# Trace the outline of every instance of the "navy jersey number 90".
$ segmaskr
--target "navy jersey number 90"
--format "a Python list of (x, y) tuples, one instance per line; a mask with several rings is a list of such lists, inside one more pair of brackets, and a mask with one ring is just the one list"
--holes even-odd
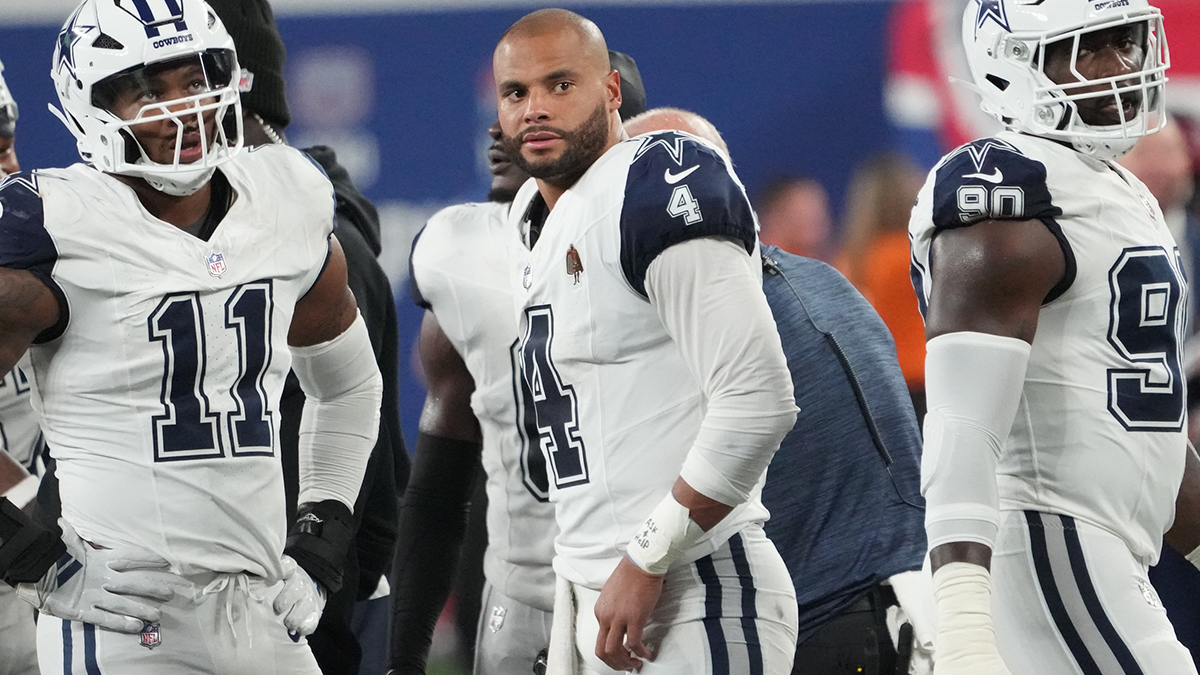
[(1180, 346), (1182, 342), (1186, 286), (1178, 272), (1178, 256), (1160, 247), (1133, 247), (1123, 251), (1109, 273), (1112, 296), (1108, 341), (1122, 357), (1136, 364), (1133, 368), (1108, 369), (1108, 408), (1117, 420), (1129, 431), (1178, 432), (1184, 427), (1186, 403), (1185, 381), (1182, 376)]
[[(562, 488), (589, 483), (585, 444), (579, 432), (577, 399), (573, 386), (563, 383), (551, 359), (551, 347), (554, 329), (553, 311), (549, 305), (542, 305), (525, 309), (527, 328), (520, 345), (520, 381), (524, 390), (522, 398), (531, 405), (535, 423), (528, 425), (532, 442), (535, 426), (537, 442), (543, 454), (548, 460), (556, 488)], [(531, 411), (526, 407), (526, 416)]]

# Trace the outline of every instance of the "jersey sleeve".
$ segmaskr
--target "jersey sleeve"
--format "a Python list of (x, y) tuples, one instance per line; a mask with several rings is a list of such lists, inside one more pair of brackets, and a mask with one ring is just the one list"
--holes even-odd
[(416, 262), (418, 246), (422, 236), (427, 226), (422, 228), (415, 236), (411, 247), (409, 259), (409, 279), (408, 281), (410, 297), (415, 304), (425, 310), (432, 310), (432, 305), (424, 296), (421, 292), (416, 273)]
[(60, 309), (60, 318), (57, 324), (38, 336), (34, 342), (41, 343), (56, 339), (65, 329), (68, 317), (68, 306), (64, 293), (51, 275), (58, 260), (58, 250), (45, 225), (43, 200), (37, 186), (36, 174), (18, 173), (8, 176), (0, 186), (0, 267), (28, 271), (45, 284), (54, 293)]
[(990, 138), (973, 142), (960, 148), (935, 169), (932, 203), (932, 216), (935, 233), (942, 230), (966, 227), (985, 220), (1004, 221), (1040, 220), (1056, 238), (1064, 256), (1065, 272), (1063, 277), (1043, 301), (1049, 302), (1061, 296), (1073, 284), (1077, 269), (1073, 250), (1057, 219), (1063, 212), (1054, 202), (1047, 181), (1047, 168), (1044, 164), (1023, 154), (1018, 148), (1000, 139)]
[(756, 221), (743, 187), (734, 175), (721, 154), (691, 136), (676, 132), (665, 132), (645, 136), (629, 168), (620, 223), (621, 247), (620, 257), (623, 274), (635, 291), (645, 297), (645, 275), (650, 263), (667, 248), (688, 240), (707, 237), (727, 238), (736, 242), (752, 255), (756, 241)]
[(936, 170), (933, 198), (933, 222), (937, 229), (952, 229), (971, 225), (986, 220), (1009, 220), (1018, 221), (1055, 218), (1063, 212), (1053, 204), (1047, 184), (1047, 171), (1045, 165), (1024, 155), (1012, 145), (999, 139), (983, 139), (964, 146), (947, 158)]

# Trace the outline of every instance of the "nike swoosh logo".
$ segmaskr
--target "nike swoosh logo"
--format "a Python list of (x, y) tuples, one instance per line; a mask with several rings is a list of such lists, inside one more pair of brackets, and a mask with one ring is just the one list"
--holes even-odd
[(1004, 176), (1000, 169), (997, 168), (992, 175), (979, 173), (971, 174), (964, 176), (964, 178), (973, 178), (982, 180), (994, 184), (999, 184), (1004, 180)]
[(664, 177), (665, 182), (672, 185), (681, 181), (695, 171), (700, 168), (699, 164), (692, 167), (677, 174), (672, 174), (670, 169), (665, 170)]

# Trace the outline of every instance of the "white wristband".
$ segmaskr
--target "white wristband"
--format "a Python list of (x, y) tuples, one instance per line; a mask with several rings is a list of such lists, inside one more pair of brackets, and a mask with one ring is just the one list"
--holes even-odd
[(692, 547), (705, 532), (690, 518), (689, 510), (677, 502), (669, 492), (664, 499), (654, 510), (629, 543), (627, 549), (627, 556), (640, 568), (650, 574), (659, 575), (665, 574), (671, 565)]
[(38, 477), (33, 475), (29, 475), (20, 482), (5, 492), (2, 496), (6, 498), (15, 505), (19, 509), (23, 508), (36, 498), (40, 483)]
[(1186, 556), (1186, 558), (1189, 562), (1199, 569), (1200, 569), (1200, 547), (1198, 547)]

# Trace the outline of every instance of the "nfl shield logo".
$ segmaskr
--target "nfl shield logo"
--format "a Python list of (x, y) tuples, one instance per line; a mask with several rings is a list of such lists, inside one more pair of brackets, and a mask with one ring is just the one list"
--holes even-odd
[(160, 626), (157, 624), (146, 624), (143, 628), (140, 634), (140, 644), (149, 649), (153, 649), (161, 644), (161, 639)]
[(221, 252), (215, 252), (206, 258), (209, 274), (214, 277), (220, 277), (228, 270)]
[(493, 606), (489, 622), (489, 628), (494, 633), (498, 632), (502, 627), (507, 613), (507, 609), (501, 606)]

